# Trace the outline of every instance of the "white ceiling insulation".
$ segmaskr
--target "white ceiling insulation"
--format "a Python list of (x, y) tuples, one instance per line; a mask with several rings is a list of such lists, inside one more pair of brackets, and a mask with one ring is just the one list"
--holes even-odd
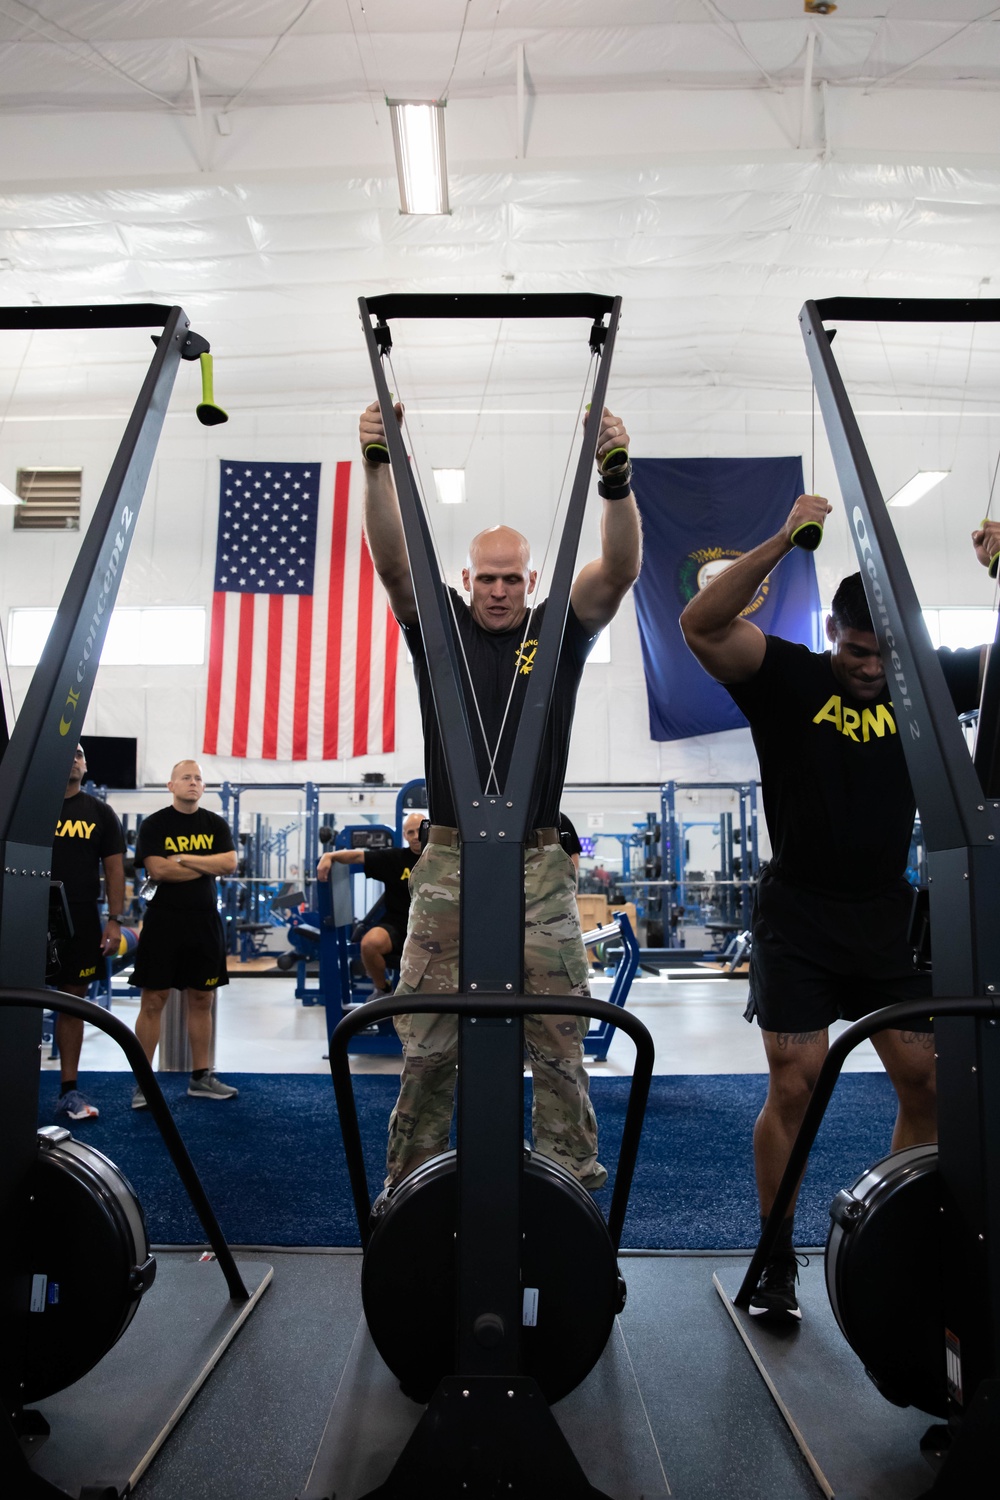
[[(981, 297), (1000, 294), (1000, 8), (979, 0), (841, 0), (830, 15), (809, 14), (799, 0), (249, 0), (0, 0), (0, 303), (179, 302), (217, 353), (216, 398), (234, 414), (354, 412), (371, 384), (357, 317), (357, 296), (396, 291), (620, 292), (625, 304), (612, 384), (620, 408), (711, 420), (714, 414), (808, 403), (808, 373), (796, 319), (804, 300), (837, 295)], [(464, 411), (560, 408), (568, 391), (566, 333), (505, 323), (456, 333), (455, 325), (424, 326), (400, 373), (412, 398)], [(84, 417), (128, 409), (149, 349), (134, 333), (6, 336), (0, 342), (0, 394), (8, 421)], [(997, 403), (1000, 366), (985, 335), (972, 362), (968, 328), (894, 339), (891, 373), (878, 329), (857, 335), (853, 372), (858, 387), (904, 399)], [(452, 215), (421, 219), (399, 215), (386, 97), (445, 99)]]

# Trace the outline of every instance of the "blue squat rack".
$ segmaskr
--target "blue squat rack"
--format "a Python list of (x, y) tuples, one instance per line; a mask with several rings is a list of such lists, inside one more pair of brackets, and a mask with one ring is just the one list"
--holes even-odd
[[(306, 1006), (323, 1005), (326, 1011), (328, 1039), (344, 1016), (373, 998), (371, 981), (360, 970), (360, 945), (351, 938), (356, 918), (355, 882), (365, 879), (359, 866), (333, 866), (329, 882), (317, 882), (317, 909), (291, 915), (287, 934), (293, 950), (279, 959), (279, 967), (297, 967), (296, 997)], [(583, 935), (586, 948), (620, 939), (621, 946), (608, 1003), (623, 1008), (640, 961), (640, 946), (626, 912), (617, 912), (609, 923)], [(387, 844), (401, 844), (403, 819), (426, 797), (423, 780), (407, 782), (397, 795), (395, 830), (379, 824), (348, 825), (338, 832), (334, 846), (339, 849), (358, 847), (358, 837), (385, 834)], [(391, 1019), (383, 1019), (352, 1036), (349, 1049), (352, 1053), (395, 1055), (401, 1050)], [(605, 1061), (615, 1028), (604, 1020), (585, 1037), (585, 1054)], [(318, 964), (318, 976), (310, 983), (309, 964)]]

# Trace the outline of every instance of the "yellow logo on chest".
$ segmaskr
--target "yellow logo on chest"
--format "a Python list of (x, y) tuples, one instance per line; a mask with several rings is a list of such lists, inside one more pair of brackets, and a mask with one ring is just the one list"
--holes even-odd
[(516, 660), (516, 671), (521, 675), (529, 675), (532, 670), (538, 644), (537, 639), (522, 641), (517, 649)]
[(836, 730), (856, 743), (868, 743), (873, 733), (880, 740), (887, 732), (893, 735), (897, 732), (894, 720), (889, 710), (890, 705), (880, 704), (860, 710), (843, 706), (841, 697), (835, 694), (831, 696), (811, 722), (815, 724), (826, 722), (832, 724)]
[(214, 840), (214, 834), (195, 834), (190, 836), (179, 836), (175, 839), (169, 836), (165, 838), (164, 843), (165, 850), (172, 853), (196, 852), (200, 850), (210, 851)]
[(56, 832), (56, 837), (65, 837), (89, 839), (93, 834), (96, 824), (78, 820), (67, 819), (57, 823)]

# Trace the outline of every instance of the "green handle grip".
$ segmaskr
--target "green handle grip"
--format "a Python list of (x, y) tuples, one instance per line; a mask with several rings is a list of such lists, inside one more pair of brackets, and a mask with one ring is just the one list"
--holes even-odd
[(817, 522), (805, 522), (795, 528), (791, 535), (791, 539), (794, 545), (805, 551), (816, 551), (823, 540), (823, 525)]
[[(367, 445), (363, 450), (363, 457), (369, 464), (390, 464), (390, 456), (388, 447), (384, 444), (373, 443)], [(394, 400), (394, 391), (389, 392), (390, 401)]]
[(624, 466), (628, 461), (628, 450), (623, 447), (617, 447), (609, 451), (602, 460), (600, 466), (600, 473), (605, 474), (611, 469)]
[(199, 355), (202, 381), (202, 400), (196, 409), (196, 414), (202, 425), (217, 425), (228, 421), (228, 415), (222, 408), (215, 404), (213, 386), (213, 359), (211, 354), (206, 352)]
[[(601, 461), (599, 466), (602, 476), (610, 469), (617, 467), (623, 467), (629, 460), (628, 450), (622, 446), (609, 451)], [(591, 409), (591, 403), (587, 402), (585, 408), (588, 414)]]

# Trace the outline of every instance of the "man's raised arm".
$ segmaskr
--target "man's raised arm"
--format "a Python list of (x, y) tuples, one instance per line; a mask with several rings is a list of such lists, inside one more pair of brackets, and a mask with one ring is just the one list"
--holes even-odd
[(766, 650), (765, 637), (758, 627), (740, 617), (769, 573), (794, 547), (790, 537), (796, 528), (808, 522), (822, 523), (832, 508), (822, 496), (803, 495), (797, 499), (781, 531), (739, 558), (719, 573), (687, 604), (680, 617), (680, 625), (689, 648), (704, 668), (721, 684), (746, 681), (760, 669)]
[[(386, 591), (394, 615), (401, 624), (417, 623), (417, 614), (400, 511), (390, 463), (371, 463), (363, 457), (365, 485), (363, 520), (365, 534), (375, 569)], [(359, 435), (363, 456), (371, 445), (386, 446), (386, 436), (378, 403), (374, 402), (363, 411), (359, 424)], [(397, 402), (395, 409), (397, 420), (402, 421), (403, 405)]]
[(599, 490), (603, 498), (600, 557), (582, 568), (574, 582), (571, 599), (574, 612), (589, 634), (595, 634), (613, 619), (625, 595), (638, 576), (642, 555), (641, 524), (635, 500), (630, 487), (631, 467), (628, 458), (629, 436), (621, 420), (604, 408), (596, 455), (598, 469), (609, 455), (621, 456), (608, 471), (603, 471)]

